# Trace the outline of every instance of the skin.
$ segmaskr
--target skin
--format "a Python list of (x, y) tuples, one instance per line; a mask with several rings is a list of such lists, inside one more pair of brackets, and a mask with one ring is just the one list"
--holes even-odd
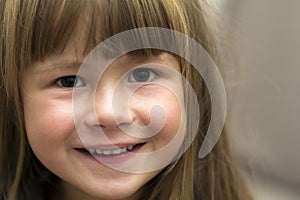
[[(22, 84), (25, 123), (28, 140), (33, 151), (39, 160), (52, 172), (61, 178), (64, 191), (64, 199), (136, 199), (145, 184), (159, 173), (161, 169), (143, 173), (128, 173), (113, 169), (94, 159), (88, 158), (76, 149), (83, 148), (88, 144), (95, 141), (100, 145), (107, 144), (92, 134), (83, 142), (79, 136), (75, 126), (72, 104), (72, 97), (73, 87), (65, 87), (62, 83), (66, 76), (76, 75), (84, 56), (80, 55), (72, 43), (67, 46), (63, 54), (46, 57), (43, 61), (37, 61), (25, 71)], [(154, 152), (166, 146), (174, 137), (178, 130), (182, 115), (179, 102), (176, 95), (183, 96), (181, 80), (177, 77), (164, 74), (152, 74), (154, 78), (143, 82), (134, 81), (133, 75), (135, 67), (152, 63), (156, 63), (167, 66), (171, 69), (179, 71), (179, 64), (175, 57), (167, 53), (163, 53), (146, 59), (140, 56), (125, 55), (114, 61), (104, 73), (95, 91), (95, 105), (94, 110), (95, 120), (90, 120), (87, 114), (81, 119), (91, 131), (95, 127), (100, 127), (108, 138), (113, 144), (146, 142), (137, 153)], [(159, 105), (163, 108), (166, 115), (166, 121), (157, 134), (148, 138), (137, 138), (122, 132), (122, 126), (126, 126), (129, 133), (134, 132), (133, 125), (146, 126), (150, 123), (149, 111), (153, 105)], [(116, 122), (111, 105), (114, 90), (119, 80), (129, 91), (132, 85), (141, 85), (133, 94), (128, 103), (128, 111), (118, 110), (118, 122)], [(178, 94), (175, 94), (167, 88), (156, 83), (171, 82)], [(84, 89), (88, 87), (88, 81), (84, 80), (76, 85), (76, 89)], [(175, 148), (173, 155), (169, 155), (171, 160), (179, 149)], [(146, 158), (147, 165), (152, 163)], [(151, 127), (155, 129), (155, 123)]]

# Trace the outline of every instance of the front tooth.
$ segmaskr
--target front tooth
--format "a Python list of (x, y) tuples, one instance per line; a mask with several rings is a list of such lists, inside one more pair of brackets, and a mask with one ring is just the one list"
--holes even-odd
[(100, 155), (104, 153), (103, 152), (101, 149), (96, 149), (96, 153)]
[(128, 146), (127, 149), (128, 150), (132, 150), (133, 148), (133, 144), (132, 146)]
[(127, 147), (123, 147), (125, 148), (121, 148), (122, 153), (123, 152), (126, 152), (127, 151)]
[(112, 154), (119, 154), (123, 151), (120, 149), (114, 149), (116, 150), (112, 150)]
[(103, 150), (103, 154), (106, 155), (111, 155), (112, 153), (112, 151), (108, 150)]

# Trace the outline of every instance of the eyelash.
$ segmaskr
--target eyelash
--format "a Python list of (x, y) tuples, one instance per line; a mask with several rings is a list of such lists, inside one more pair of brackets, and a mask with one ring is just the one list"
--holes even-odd
[[(139, 68), (132, 70), (129, 75), (128, 80), (128, 82), (138, 82), (142, 83), (151, 81), (158, 76), (158, 73), (151, 69), (147, 68)], [(139, 77), (135, 76), (135, 74), (133, 73), (137, 73), (141, 72), (145, 74), (141, 74), (145, 76), (146, 75), (147, 80), (141, 80), (144, 77)], [(146, 72), (147, 74), (144, 73)], [(140, 79), (140, 80), (136, 80), (139, 79)]]
[[(79, 77), (75, 75), (69, 75), (71, 76), (66, 76), (58, 78), (55, 82), (58, 86), (65, 88), (81, 87), (85, 86), (85, 83), (82, 78)], [(73, 80), (70, 82), (64, 82), (66, 81), (70, 81), (71, 78)], [(66, 85), (66, 84), (70, 84), (71, 85)]]

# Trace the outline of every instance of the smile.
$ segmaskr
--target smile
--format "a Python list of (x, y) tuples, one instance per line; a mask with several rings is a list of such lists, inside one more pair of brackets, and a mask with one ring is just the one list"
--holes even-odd
[(132, 145), (127, 147), (121, 148), (110, 150), (94, 149), (87, 149), (88, 152), (95, 155), (116, 155), (121, 154), (125, 152), (127, 152), (133, 149), (134, 145)]
[(90, 148), (84, 149), (88, 152), (93, 155), (99, 155), (104, 156), (117, 155), (132, 151), (136, 148), (140, 147), (145, 143), (139, 143), (141, 144), (137, 144), (124, 147), (120, 148), (112, 149), (109, 150), (107, 149)]

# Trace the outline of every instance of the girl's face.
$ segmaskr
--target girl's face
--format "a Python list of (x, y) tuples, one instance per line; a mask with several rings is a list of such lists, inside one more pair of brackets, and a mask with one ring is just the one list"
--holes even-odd
[[(41, 62), (36, 62), (24, 72), (22, 90), (24, 105), (25, 125), (30, 146), (37, 157), (47, 168), (63, 180), (64, 191), (67, 199), (90, 199), (94, 198), (113, 199), (123, 199), (135, 196), (145, 183), (158, 174), (162, 170), (157, 170), (145, 173), (128, 173), (113, 169), (98, 161), (87, 150), (87, 145), (94, 145), (90, 151), (97, 157), (103, 157), (106, 161), (121, 164), (132, 157), (126, 155), (130, 151), (137, 153), (148, 153), (156, 151), (167, 145), (177, 133), (182, 119), (182, 113), (178, 97), (182, 95), (182, 83), (180, 77), (164, 75), (158, 69), (142, 68), (136, 71), (136, 67), (146, 64), (155, 63), (166, 65), (179, 72), (180, 68), (177, 59), (168, 53), (162, 53), (146, 59), (141, 56), (125, 55), (119, 58), (111, 64), (103, 74), (95, 92), (95, 114), (97, 122), (87, 120), (82, 122), (91, 127), (101, 127), (105, 134), (113, 144), (120, 147), (120, 149), (113, 148), (99, 139), (82, 142), (76, 129), (74, 123), (72, 96), (73, 89), (88, 87), (87, 80), (75, 77), (83, 58), (76, 55), (75, 48), (69, 45), (62, 55), (51, 55)], [(139, 138), (128, 135), (122, 131), (121, 126), (127, 126), (127, 131), (138, 136), (135, 129), (129, 129), (133, 123), (142, 126), (146, 126), (151, 122), (149, 112), (153, 105), (160, 105), (164, 110), (166, 116), (164, 125), (157, 134), (148, 138)], [(126, 110), (114, 110), (122, 121), (116, 122), (111, 105), (115, 86), (121, 82), (124, 91), (134, 84), (140, 84), (139, 88), (133, 92)], [(181, 94), (176, 94), (156, 82), (165, 81), (172, 82)], [(145, 165), (149, 164), (146, 157), (143, 161), (135, 163)], [(108, 152), (105, 156), (104, 150)]]

